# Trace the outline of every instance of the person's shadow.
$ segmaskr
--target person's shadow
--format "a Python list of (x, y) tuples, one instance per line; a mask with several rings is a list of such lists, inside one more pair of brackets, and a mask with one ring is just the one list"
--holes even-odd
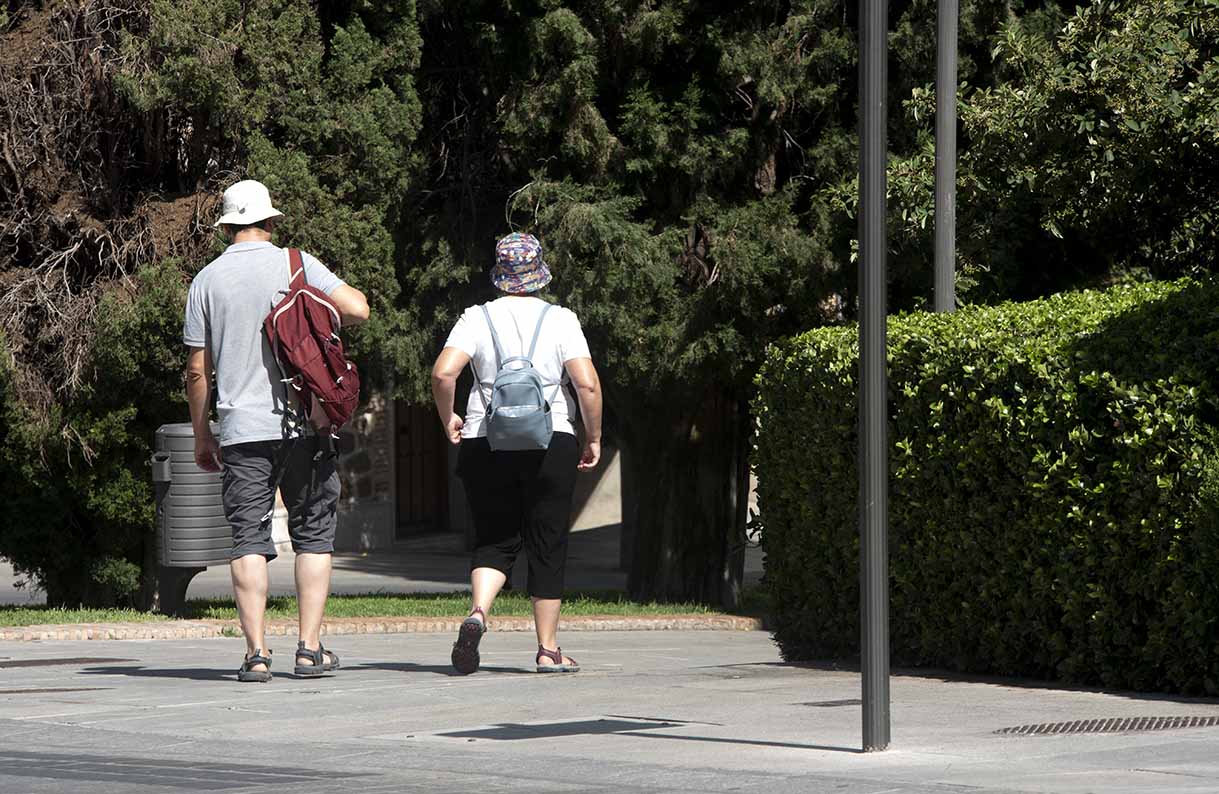
[[(81, 669), (81, 675), (119, 675), (144, 678), (171, 678), (202, 681), (236, 680), (236, 671), (218, 668), (161, 668), (137, 666), (105, 666)], [(458, 673), (449, 665), (431, 665), (406, 662), (375, 662), (361, 664), (345, 665), (333, 674), (309, 678), (297, 677), (290, 671), (279, 671), (272, 669), (273, 675), (278, 678), (316, 681), (320, 679), (333, 678), (346, 671), (375, 670), (394, 672), (439, 675), (450, 677), (466, 677)], [(524, 668), (481, 666), (479, 672), (511, 674), (533, 674), (532, 670)]]
[(86, 675), (122, 675), (132, 677), (161, 678), (174, 678), (201, 681), (213, 680), (236, 679), (236, 671), (217, 668), (155, 668), (136, 666), (107, 666), (81, 669), (80, 673)]

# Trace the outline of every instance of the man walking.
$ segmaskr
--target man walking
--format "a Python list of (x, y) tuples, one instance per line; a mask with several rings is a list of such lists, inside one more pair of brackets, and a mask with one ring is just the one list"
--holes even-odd
[[(262, 325), (270, 309), (287, 294), (290, 276), (287, 252), (271, 243), (275, 219), (283, 215), (273, 207), (266, 186), (250, 179), (234, 184), (223, 193), (223, 214), (217, 223), (232, 244), (197, 274), (190, 286), (182, 338), (188, 347), (187, 392), (194, 431), (196, 464), (207, 471), (223, 471), (223, 505), (234, 536), (231, 571), (240, 622), (247, 641), (247, 653), (237, 676), (240, 681), (270, 681), (270, 651), (265, 642), (265, 613), (268, 590), (268, 562), (278, 556), (270, 535), (276, 480), (289, 514), (289, 531), (295, 554), (295, 580), (299, 604), (299, 638), (294, 667), (298, 675), (319, 675), (339, 667), (338, 657), (320, 645), (320, 626), (329, 590), (339, 484), (333, 456), (315, 460), (316, 439), (290, 420), (297, 405), (279, 370)], [(364, 294), (346, 284), (314, 257), (302, 253), (306, 282), (326, 293), (339, 311), (344, 326), (366, 321), (370, 311)], [(209, 418), (213, 372), (215, 376), (219, 438), (210, 431)]]

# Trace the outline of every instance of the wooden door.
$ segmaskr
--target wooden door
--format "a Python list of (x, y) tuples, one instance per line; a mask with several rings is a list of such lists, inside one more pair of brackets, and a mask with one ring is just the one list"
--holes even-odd
[(448, 458), (447, 443), (434, 410), (431, 406), (408, 405), (399, 401), (396, 412), (397, 514), (397, 537), (401, 538), (429, 532), (442, 532), (449, 530)]

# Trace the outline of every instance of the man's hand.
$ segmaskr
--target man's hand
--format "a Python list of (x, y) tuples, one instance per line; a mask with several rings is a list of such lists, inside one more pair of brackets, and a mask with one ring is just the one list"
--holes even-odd
[(577, 467), (579, 471), (588, 471), (593, 469), (598, 465), (601, 454), (601, 445), (600, 441), (585, 441), (581, 457)]
[(451, 444), (456, 445), (460, 445), (462, 438), (462, 430), (464, 427), (464, 420), (453, 412), (445, 426), (446, 434)]
[(194, 457), (196, 465), (207, 472), (217, 472), (221, 471), (222, 457), (221, 449), (214, 435), (210, 431), (205, 434), (196, 435), (194, 445)]

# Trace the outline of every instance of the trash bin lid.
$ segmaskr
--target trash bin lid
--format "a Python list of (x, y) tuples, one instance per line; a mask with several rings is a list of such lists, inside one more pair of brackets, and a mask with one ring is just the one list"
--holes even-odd
[[(165, 437), (186, 438), (193, 438), (194, 435), (192, 423), (188, 422), (182, 423), (173, 423), (161, 425), (156, 431), (156, 435)], [(211, 426), (214, 433), (218, 431), (218, 427), (216, 423), (212, 421)]]
[(193, 428), (190, 422), (185, 423), (174, 423), (162, 425), (156, 431), (157, 435), (162, 435), (172, 437), (193, 437)]

